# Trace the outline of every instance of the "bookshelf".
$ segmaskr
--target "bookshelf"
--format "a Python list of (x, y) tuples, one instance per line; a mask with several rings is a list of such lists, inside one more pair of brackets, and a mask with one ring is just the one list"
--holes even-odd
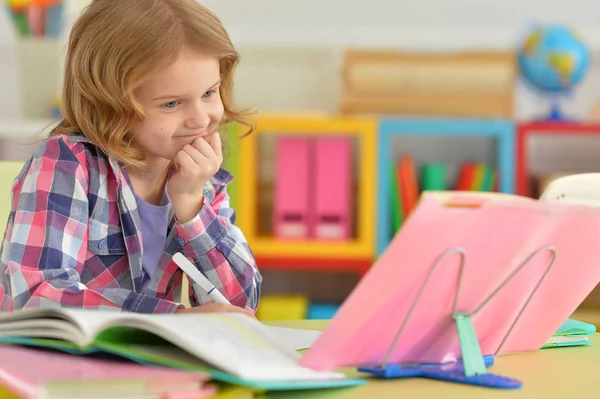
[(389, 183), (391, 181), (390, 168), (397, 154), (394, 154), (394, 140), (398, 138), (408, 138), (412, 137), (446, 139), (466, 139), (470, 140), (481, 139), (493, 140), (494, 144), (494, 155), (499, 182), (498, 186), (499, 192), (514, 193), (514, 125), (510, 121), (501, 119), (463, 119), (459, 118), (437, 119), (384, 118), (379, 121), (378, 144), (378, 174), (377, 221), (376, 248), (377, 254), (381, 254), (385, 249), (393, 237), (391, 217), (391, 187)]
[[(246, 137), (238, 152), (239, 160), (238, 180), (240, 193), (238, 225), (244, 232), (261, 268), (284, 268), (308, 270), (354, 270), (363, 275), (374, 259), (374, 222), (376, 190), (375, 182), (376, 136), (376, 121), (370, 118), (329, 116), (325, 115), (263, 115), (256, 117), (256, 131), (251, 135)], [(282, 239), (274, 237), (271, 231), (263, 226), (271, 211), (268, 203), (273, 191), (273, 182), (261, 181), (260, 163), (272, 162), (272, 141), (284, 136), (289, 137), (327, 137), (346, 136), (354, 139), (355, 156), (353, 160), (355, 174), (354, 189), (355, 205), (353, 215), (353, 233), (351, 239), (340, 241), (325, 241), (313, 239)], [(275, 167), (272, 163), (266, 169), (271, 172)]]

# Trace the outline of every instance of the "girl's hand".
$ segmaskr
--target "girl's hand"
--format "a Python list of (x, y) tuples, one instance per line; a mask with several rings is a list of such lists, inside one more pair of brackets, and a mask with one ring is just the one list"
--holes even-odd
[(175, 173), (169, 178), (168, 190), (176, 216), (181, 223), (185, 223), (192, 219), (200, 212), (203, 202), (203, 187), (219, 169), (223, 161), (220, 135), (216, 132), (208, 136), (196, 138), (191, 144), (187, 144), (177, 154), (174, 160)]
[(205, 305), (189, 308), (178, 308), (175, 313), (204, 313), (208, 312), (225, 313), (243, 313), (255, 317), (253, 312), (251, 310), (239, 307), (232, 305), (220, 303), (210, 303)]

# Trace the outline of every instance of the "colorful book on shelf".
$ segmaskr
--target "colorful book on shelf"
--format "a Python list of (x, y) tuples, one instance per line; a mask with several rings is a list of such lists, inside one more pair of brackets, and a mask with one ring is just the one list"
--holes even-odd
[(11, 313), (0, 314), (0, 342), (37, 347), (47, 347), (75, 354), (109, 353), (141, 363), (167, 366), (185, 370), (206, 372), (214, 380), (264, 390), (281, 390), (326, 388), (364, 385), (364, 380), (348, 378), (343, 373), (318, 371), (299, 365), (300, 354), (277, 333), (257, 320), (244, 314), (229, 313), (183, 314), (138, 314), (103, 311), (43, 308), (22, 310)]
[(46, 399), (76, 397), (80, 399), (89, 398), (98, 398), (98, 391), (102, 390), (102, 399), (116, 398), (120, 399), (133, 398), (162, 399), (164, 395), (185, 392), (195, 392), (199, 394), (203, 391), (214, 394), (216, 390), (214, 385), (206, 384), (210, 377), (206, 373), (185, 371), (163, 367), (149, 366), (109, 359), (75, 356), (59, 352), (27, 348), (9, 345), (0, 345), (0, 385), (23, 399), (45, 398)]
[(471, 191), (475, 183), (477, 166), (474, 162), (467, 162), (460, 166), (457, 184), (455, 189), (459, 191)]
[(63, 1), (59, 0), (5, 0), (6, 8), (11, 14), (18, 34), (23, 37), (28, 36), (58, 38), (60, 34), (63, 23)]
[(486, 192), (493, 191), (494, 184), (495, 180), (495, 171), (491, 168), (484, 164), (477, 164), (475, 170), (475, 177), (471, 189), (473, 191), (481, 191)]
[(30, 29), (28, 20), (26, 2), (21, 0), (7, 0), (3, 3), (6, 3), (6, 8), (9, 12), (15, 28), (18, 35), (22, 37), (28, 36), (30, 32)]
[(543, 348), (589, 345), (593, 343), (588, 338), (595, 333), (596, 329), (595, 325), (568, 318), (561, 326), (547, 341)]
[(458, 180), (455, 189), (458, 191), (482, 191), (484, 192), (497, 191), (497, 175), (494, 169), (482, 163), (471, 162), (467, 162), (462, 164), (459, 170)]
[(398, 168), (398, 175), (401, 199), (402, 203), (403, 220), (405, 221), (415, 207), (419, 199), (420, 191), (417, 173), (413, 157), (407, 153), (402, 155)]
[(477, 163), (479, 164), (475, 164), (474, 170), (474, 174), (470, 189), (472, 191), (485, 191), (482, 188), (484, 183), (485, 175), (486, 170), (485, 165), (481, 164)]
[(63, 1), (57, 0), (46, 0), (45, 23), (45, 34), (47, 37), (58, 38), (62, 31), (64, 6)]
[(483, 182), (482, 186), (480, 190), (483, 191), (495, 191), (497, 176), (496, 171), (492, 168), (486, 166), (485, 171)]
[(442, 163), (426, 163), (422, 166), (421, 171), (422, 178), (421, 181), (421, 187), (423, 191), (428, 191), (432, 190), (436, 191), (441, 190), (447, 190), (447, 166)]
[(391, 190), (391, 205), (392, 224), (393, 234), (395, 234), (400, 228), (402, 224), (404, 217), (402, 198), (400, 191), (398, 168), (394, 164), (390, 170)]

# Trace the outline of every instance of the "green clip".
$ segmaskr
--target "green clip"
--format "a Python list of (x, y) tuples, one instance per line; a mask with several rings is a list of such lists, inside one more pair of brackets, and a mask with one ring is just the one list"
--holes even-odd
[(474, 329), (469, 314), (465, 313), (456, 313), (452, 314), (457, 326), (458, 334), (465, 374), (466, 377), (470, 377), (476, 375), (482, 375), (487, 373), (484, 361)]

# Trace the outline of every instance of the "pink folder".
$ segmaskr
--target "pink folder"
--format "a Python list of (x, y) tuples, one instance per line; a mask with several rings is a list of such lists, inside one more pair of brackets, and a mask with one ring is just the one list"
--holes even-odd
[(274, 215), (274, 230), (276, 238), (294, 238), (299, 239), (308, 237), (309, 231), (309, 202), (310, 188), (311, 148), (312, 141), (307, 138), (294, 138), (282, 137), (277, 139), (276, 150), (276, 169)]
[(38, 398), (47, 395), (51, 385), (55, 383), (68, 383), (78, 391), (82, 397), (88, 395), (90, 390), (97, 390), (97, 384), (86, 387), (86, 383), (103, 383), (111, 386), (114, 396), (105, 392), (106, 397), (158, 397), (183, 391), (196, 391), (199, 395), (204, 392), (214, 393), (214, 387), (204, 384), (210, 377), (204, 373), (183, 371), (155, 366), (148, 366), (132, 363), (97, 359), (49, 351), (0, 344), (0, 385), (6, 388), (23, 399)]
[(352, 184), (351, 143), (349, 138), (339, 138), (318, 138), (315, 144), (314, 191), (314, 209), (311, 215), (311, 224), (312, 236), (319, 239), (330, 240), (345, 240), (350, 238), (351, 224), (351, 196)]
[[(389, 363), (434, 362), (452, 361), (460, 355), (456, 326), (452, 319), (453, 302), (456, 294), (461, 261), (460, 253), (453, 253), (439, 260), (408, 320), (407, 315), (436, 260), (447, 251), (460, 248), (466, 253), (463, 277), (457, 300), (456, 311), (472, 313), (481, 307), (471, 318), (483, 354), (500, 355), (540, 349), (545, 342), (582, 302), (600, 280), (600, 244), (600, 212), (593, 207), (541, 202), (530, 199), (484, 193), (453, 192), (451, 196), (425, 192), (413, 213), (375, 264), (348, 297), (328, 326), (301, 360), (302, 365), (319, 369), (381, 365), (389, 352)], [(513, 278), (508, 279), (530, 255), (530, 260)], [(395, 337), (406, 319), (405, 329), (394, 344)], [(507, 284), (494, 295), (494, 291), (508, 280)], [(555, 255), (545, 246), (553, 246)]]

